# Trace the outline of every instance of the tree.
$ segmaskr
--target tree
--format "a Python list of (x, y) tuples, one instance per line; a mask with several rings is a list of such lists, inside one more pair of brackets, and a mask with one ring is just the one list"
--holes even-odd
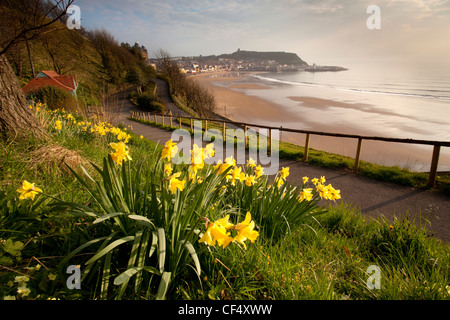
[(128, 71), (126, 75), (126, 82), (132, 84), (136, 85), (138, 94), (142, 94), (142, 87), (146, 85), (148, 82), (145, 75), (140, 68), (133, 66)]
[(0, 134), (3, 139), (17, 139), (28, 138), (30, 134), (39, 139), (43, 139), (46, 135), (45, 131), (28, 106), (25, 96), (19, 84), (18, 80), (5, 55), (0, 55)]
[[(54, 23), (65, 14), (69, 6), (72, 4), (73, 0), (61, 1), (55, 1), (49, 11), (42, 13), (39, 9), (40, 0), (30, 0), (26, 1), (11, 1), (7, 3), (2, 2), (0, 6), (0, 13), (3, 19), (3, 14), (10, 13), (13, 8), (15, 3), (27, 3), (30, 7), (35, 9), (29, 11), (31, 16), (27, 16), (27, 20), (33, 24), (21, 24), (19, 20), (13, 31), (8, 38), (2, 38), (0, 45), (0, 137), (5, 140), (20, 139), (27, 139), (31, 136), (37, 139), (43, 139), (47, 137), (45, 130), (33, 114), (28, 106), (25, 96), (19, 84), (18, 80), (5, 55), (12, 46), (18, 41), (22, 41), (33, 32), (36, 32)], [(50, 13), (56, 11), (58, 8), (60, 13), (51, 19), (47, 18)]]

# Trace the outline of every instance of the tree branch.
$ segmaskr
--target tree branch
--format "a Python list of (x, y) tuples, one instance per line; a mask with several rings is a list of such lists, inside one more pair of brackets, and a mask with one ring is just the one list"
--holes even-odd
[[(2, 55), (6, 53), (10, 47), (22, 37), (26, 35), (27, 33), (41, 29), (46, 27), (54, 23), (60, 19), (60, 18), (66, 14), (68, 7), (75, 1), (73, 0), (68, 0), (67, 5), (63, 6), (63, 10), (56, 18), (52, 19), (48, 22), (34, 27), (28, 28), (23, 30), (17, 35), (0, 51), (0, 55)], [(48, 13), (48, 14), (55, 9), (62, 3), (65, 1), (61, 0), (56, 2), (56, 3)]]

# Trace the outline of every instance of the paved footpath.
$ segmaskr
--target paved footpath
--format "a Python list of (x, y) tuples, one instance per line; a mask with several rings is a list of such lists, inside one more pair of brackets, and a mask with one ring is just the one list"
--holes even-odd
[[(429, 221), (427, 228), (428, 233), (450, 243), (450, 197), (437, 192), (415, 189), (375, 180), (357, 175), (350, 171), (323, 168), (296, 161), (280, 159), (280, 168), (288, 166), (290, 169), (289, 182), (299, 182), (304, 175), (311, 178), (325, 176), (328, 183), (332, 184), (336, 189), (340, 189), (342, 200), (336, 201), (337, 205), (342, 202), (356, 207), (361, 210), (362, 214), (375, 218), (384, 215), (389, 219), (405, 217), (407, 214), (409, 220), (414, 219), (417, 223), (425, 220)], [(139, 110), (124, 97), (122, 111), (119, 122), (123, 121), (126, 126), (131, 125), (135, 134), (143, 136), (153, 141), (163, 144), (170, 139), (172, 132), (148, 125), (141, 124), (127, 119), (130, 114), (130, 110)]]

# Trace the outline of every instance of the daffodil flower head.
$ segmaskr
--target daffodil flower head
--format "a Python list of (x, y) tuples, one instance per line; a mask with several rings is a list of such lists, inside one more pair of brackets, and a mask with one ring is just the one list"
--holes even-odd
[(175, 194), (177, 190), (183, 191), (185, 187), (185, 180), (180, 180), (177, 178), (179, 175), (177, 176), (172, 176), (169, 181), (169, 189), (173, 195), (174, 194)]
[(216, 242), (224, 248), (230, 243), (234, 240), (227, 233), (227, 229), (217, 222), (214, 223), (210, 222), (207, 229), (205, 233), (199, 241), (199, 243), (206, 243), (210, 246), (215, 246)]
[(164, 173), (168, 175), (170, 175), (172, 173), (173, 169), (171, 164), (169, 163), (167, 164), (165, 164), (164, 167)]
[(289, 175), (289, 167), (283, 167), (281, 171), (280, 172), (280, 176), (282, 179), (286, 179)]
[(122, 141), (118, 143), (110, 143), (111, 149), (112, 147), (115, 151), (114, 153), (110, 153), (110, 155), (114, 162), (115, 162), (121, 166), (123, 161), (132, 160), (132, 159), (129, 154), (128, 148)]
[(257, 178), (262, 177), (260, 176), (264, 174), (264, 169), (260, 166), (262, 165), (258, 165), (255, 170), (255, 177)]
[(246, 249), (246, 245), (245, 242), (248, 238), (251, 242), (252, 243), (256, 240), (259, 235), (258, 231), (254, 230), (255, 226), (255, 225), (254, 221), (251, 221), (251, 216), (250, 212), (247, 212), (246, 216), (243, 222), (240, 223), (235, 226), (235, 229), (238, 230), (238, 234), (234, 239), (234, 241), (236, 241), (244, 246), (244, 249)]
[(178, 152), (178, 148), (175, 142), (174, 144), (170, 138), (165, 144), (163, 149), (161, 153), (161, 159), (166, 159), (171, 162), (171, 158), (175, 156)]
[(16, 191), (20, 193), (19, 200), (23, 200), (24, 199), (29, 198), (33, 201), (35, 197), (38, 193), (42, 193), (42, 190), (34, 185), (34, 183), (31, 183), (25, 180), (24, 180), (21, 187), (16, 190)]
[(205, 159), (207, 159), (213, 157), (215, 154), (214, 145), (215, 144), (211, 143), (207, 145), (206, 146), (204, 149), (204, 155)]
[(251, 175), (247, 176), (245, 178), (245, 185), (248, 186), (252, 186), (255, 182), (255, 176)]
[(255, 160), (254, 160), (251, 158), (250, 157), (247, 161), (247, 166), (253, 167), (257, 167), (256, 166)]
[(307, 201), (311, 201), (313, 197), (312, 188), (304, 188), (300, 193), (300, 194), (298, 198), (299, 202), (306, 200)]
[[(249, 239), (253, 243), (259, 235), (258, 231), (254, 230), (256, 224), (251, 219), (251, 215), (248, 211), (245, 218), (241, 223), (234, 225), (229, 221), (229, 215), (225, 216), (225, 217), (214, 222), (208, 222), (207, 230), (203, 235), (199, 241), (199, 243), (205, 243), (213, 247), (216, 243), (224, 248), (230, 243), (235, 241), (243, 245), (246, 250), (245, 240)], [(234, 238), (230, 236), (229, 230), (235, 230), (237, 234)]]

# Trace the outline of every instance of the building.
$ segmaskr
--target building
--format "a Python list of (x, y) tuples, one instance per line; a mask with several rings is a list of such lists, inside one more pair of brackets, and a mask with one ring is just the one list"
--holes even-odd
[(26, 85), (23, 88), (24, 93), (27, 94), (33, 91), (39, 90), (41, 88), (47, 86), (55, 86), (76, 96), (76, 91), (78, 87), (78, 83), (74, 75), (60, 75), (53, 71), (43, 71), (45, 70), (39, 72), (37, 76), (33, 79)]

